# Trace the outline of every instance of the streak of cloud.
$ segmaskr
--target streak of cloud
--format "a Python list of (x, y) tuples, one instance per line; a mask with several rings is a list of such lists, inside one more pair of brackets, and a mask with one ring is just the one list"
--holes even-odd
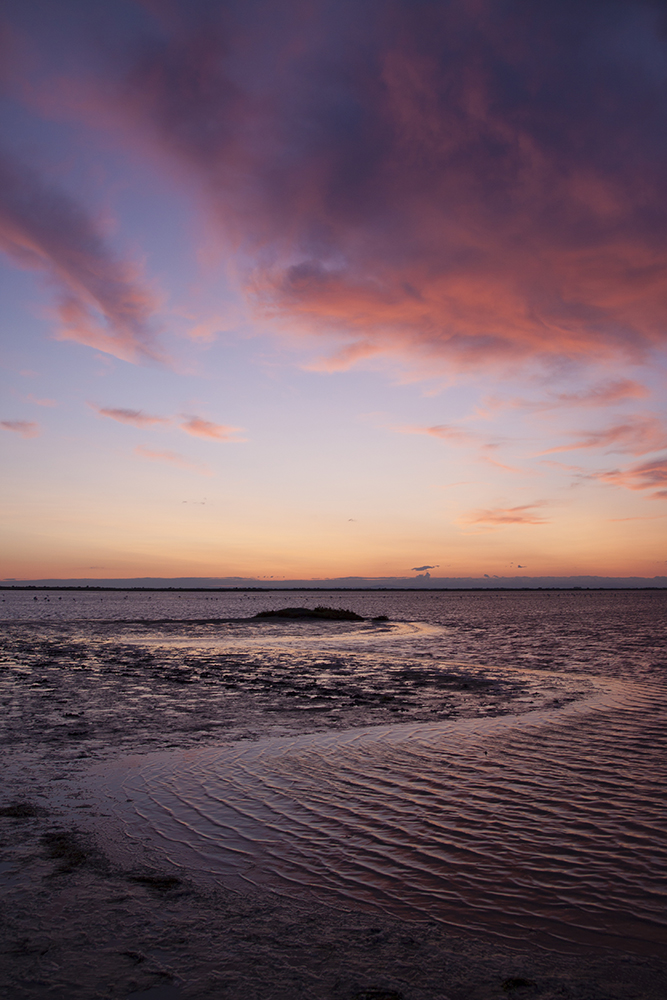
[(141, 284), (137, 268), (113, 257), (83, 209), (68, 195), (46, 184), (31, 170), (0, 153), (0, 249), (21, 267), (45, 272), (60, 288), (58, 339), (75, 341), (128, 361), (160, 357), (151, 330), (151, 321), (156, 305), (154, 296)]
[(495, 526), (523, 524), (528, 525), (539, 525), (548, 523), (546, 519), (535, 512), (545, 506), (545, 502), (541, 501), (530, 504), (504, 508), (482, 509), (471, 511), (465, 518), (466, 523)]
[(170, 450), (160, 450), (150, 449), (140, 445), (134, 448), (134, 453), (138, 456), (152, 461), (163, 462), (196, 472), (200, 474), (210, 476), (211, 472), (207, 466), (194, 462), (179, 454)]
[(650, 394), (648, 389), (636, 380), (624, 379), (604, 382), (577, 393), (561, 393), (555, 396), (554, 404), (570, 407), (577, 406), (603, 406), (616, 404), (628, 400), (647, 398)]
[(490, 457), (487, 452), (496, 450), (499, 446), (499, 442), (484, 442), (484, 438), (479, 434), (454, 425), (435, 425), (430, 427), (410, 426), (396, 427), (392, 428), (395, 432), (407, 434), (422, 434), (438, 438), (454, 445), (465, 447), (476, 444), (482, 450), (478, 460), (514, 474), (525, 474), (526, 470), (499, 461)]
[[(618, 518), (606, 518), (611, 523), (634, 521), (661, 520), (667, 516), (667, 514), (660, 514), (658, 515), (653, 515), (637, 516)], [(659, 496), (662, 494), (656, 494)]]
[(523, 469), (516, 466), (512, 466), (491, 458), (487, 455), (483, 455), (480, 460), (504, 471), (514, 474), (525, 475), (528, 470), (524, 468)]
[[(618, 469), (594, 474), (594, 478), (612, 485), (619, 485), (632, 490), (644, 490), (659, 487), (667, 487), (667, 458), (659, 458), (652, 461), (648, 461), (631, 467), (625, 470)], [(655, 498), (664, 498), (667, 494), (667, 489), (663, 489), (651, 495)]]
[(550, 394), (543, 400), (533, 401), (522, 399), (514, 399), (508, 404), (496, 398), (486, 400), (485, 405), (494, 408), (505, 405), (533, 411), (547, 411), (560, 408), (589, 407), (602, 407), (639, 399), (646, 398), (650, 395), (649, 390), (642, 384), (630, 379), (620, 379), (599, 383), (577, 392)]
[(32, 438), (38, 436), (40, 432), (39, 424), (35, 422), (22, 420), (2, 420), (0, 424), (5, 429), (19, 434), (25, 438)]
[(422, 426), (404, 426), (391, 428), (397, 432), (405, 434), (421, 434), (431, 436), (459, 445), (479, 444), (482, 439), (479, 435), (454, 425), (444, 425), (439, 425), (420, 427)]
[(466, 445), (472, 443), (479, 443), (481, 436), (454, 425), (435, 425), (424, 429), (423, 433), (456, 444), (461, 444)]
[(49, 407), (47, 408), (55, 407), (58, 405), (57, 401), (49, 398), (38, 398), (31, 394), (27, 394), (26, 400), (42, 407)]
[(136, 427), (143, 428), (155, 425), (171, 423), (168, 418), (146, 414), (140, 410), (122, 408), (100, 407), (92, 403), (87, 404), (101, 416), (109, 418), (119, 422), (132, 425)]
[(629, 453), (638, 456), (667, 447), (667, 432), (663, 424), (656, 418), (632, 418), (624, 422), (602, 430), (587, 432), (573, 432), (572, 436), (578, 440), (546, 450), (542, 455), (584, 449), (605, 449), (610, 452)]
[(241, 428), (218, 424), (201, 418), (196, 416), (187, 416), (184, 421), (180, 426), (182, 430), (191, 435), (224, 442), (237, 442), (242, 441), (236, 436), (241, 430)]

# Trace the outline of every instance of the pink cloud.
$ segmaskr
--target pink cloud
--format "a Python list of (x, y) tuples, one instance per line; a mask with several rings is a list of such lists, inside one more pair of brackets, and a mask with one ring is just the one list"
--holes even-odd
[(391, 428), (399, 433), (410, 434), (422, 434), (432, 436), (446, 441), (451, 444), (464, 447), (474, 445), (478, 446), (482, 453), (478, 456), (479, 460), (510, 473), (525, 475), (526, 470), (503, 463), (491, 457), (487, 452), (496, 450), (500, 445), (496, 442), (483, 442), (482, 436), (455, 425), (436, 425), (428, 427), (408, 426)]
[[(658, 93), (647, 69), (637, 84), (613, 44), (605, 48), (607, 21), (594, 11), (572, 39), (568, 12), (548, 3), (544, 20), (526, 19), (511, 5), (496, 13), (492, 6), (461, 3), (390, 6), (367, 18), (343, 2), (336, 16), (322, 3), (311, 4), (308, 24), (287, 7), (274, 19), (271, 40), (249, 20), (206, 17), (179, 7), (178, 27), (142, 47), (117, 101), (127, 117), (202, 179), (221, 226), (240, 255), (246, 288), (260, 309), (310, 333), (339, 334), (346, 343), (322, 365), (337, 370), (380, 352), (409, 354), (413, 360), (440, 357), (466, 368), (552, 355), (582, 358), (622, 355), (638, 358), (665, 340), (667, 312), (663, 275), (667, 264), (661, 153), (647, 136), (663, 132), (660, 112), (646, 111)], [(657, 30), (629, 7), (620, 17), (629, 36), (653, 44)], [(590, 50), (603, 45), (595, 75), (590, 73)], [(618, 109), (610, 125), (607, 100)], [(236, 63), (243, 50), (244, 72)]]
[(382, 346), (369, 340), (359, 340), (347, 344), (328, 356), (321, 358), (307, 366), (309, 370), (331, 372), (346, 371), (359, 362), (384, 352)]
[[(240, 280), (258, 310), (305, 334), (338, 338), (343, 346), (321, 365), (339, 369), (380, 353), (406, 356), (416, 365), (483, 369), (562, 357), (587, 361), (622, 357), (643, 360), (666, 342), (667, 180), (662, 142), (667, 120), (663, 98), (661, 22), (644, 3), (616, 5), (611, 20), (606, 4), (594, 4), (573, 18), (570, 5), (547, 1), (529, 18), (523, 4), (429, 0), (419, 3), (328, 3), (312, 0), (306, 18), (299, 4), (246, 5), (194, 3), (142, 4), (146, 26), (95, 7), (95, 33), (101, 34), (106, 17), (117, 45), (99, 52), (98, 78), (67, 76), (73, 44), (61, 28), (64, 53), (62, 80), (43, 87), (41, 100), (53, 113), (74, 112), (145, 151), (149, 142), (162, 153), (166, 170), (189, 176), (236, 259)], [(67, 304), (67, 336), (137, 353), (150, 310), (125, 271), (119, 278), (122, 323), (128, 313), (130, 333), (115, 332), (116, 296), (108, 310), (111, 345), (91, 320), (88, 293)], [(68, 285), (82, 286), (64, 267)], [(116, 62), (107, 52), (124, 52)]]
[[(495, 442), (483, 442), (482, 436), (455, 425), (435, 425), (430, 427), (410, 426), (391, 428), (399, 433), (412, 434), (423, 434), (435, 437), (454, 445), (464, 446), (476, 445), (480, 447), (482, 452), (494, 451), (500, 445)], [(492, 458), (487, 454), (481, 454), (478, 459), (512, 474), (525, 474), (526, 470), (504, 463)]]
[(519, 524), (536, 525), (548, 523), (546, 519), (535, 513), (539, 508), (546, 506), (546, 502), (540, 501), (531, 504), (505, 508), (481, 509), (471, 511), (465, 518), (466, 523), (496, 526)]
[(641, 455), (667, 447), (667, 432), (659, 419), (652, 418), (630, 418), (624, 422), (603, 430), (588, 432), (573, 432), (573, 437), (578, 438), (573, 443), (554, 447), (541, 454), (548, 454), (583, 449), (605, 449), (610, 452), (617, 452)]
[(212, 321), (205, 321), (190, 328), (187, 332), (187, 337), (196, 343), (205, 344), (212, 344), (217, 338), (218, 333), (220, 329), (220, 323)]
[(453, 444), (463, 445), (478, 444), (480, 440), (480, 436), (455, 425), (448, 425), (444, 424), (427, 427), (413, 426), (406, 426), (393, 428), (396, 432), (407, 434), (421, 434), (435, 437)]
[(180, 426), (182, 430), (191, 435), (219, 441), (230, 442), (237, 442), (241, 439), (234, 437), (241, 429), (237, 427), (216, 424), (195, 416), (188, 416)]
[(19, 266), (45, 272), (55, 281), (61, 290), (58, 312), (60, 324), (58, 339), (75, 341), (128, 361), (160, 357), (151, 328), (151, 323), (156, 307), (155, 297), (141, 284), (137, 267), (113, 257), (84, 211), (71, 197), (46, 184), (25, 166), (12, 162), (7, 155), (0, 155), (0, 248)]
[(577, 393), (562, 393), (555, 396), (554, 401), (555, 405), (572, 406), (591, 406), (610, 405), (632, 399), (647, 398), (650, 394), (646, 387), (634, 380), (626, 379), (620, 379), (615, 381), (604, 382)]
[(634, 380), (626, 379), (619, 379), (600, 383), (577, 392), (555, 394), (550, 392), (545, 399), (538, 401), (533, 401), (522, 399), (514, 399), (508, 404), (497, 398), (489, 398), (485, 404), (493, 408), (504, 405), (509, 405), (519, 408), (537, 411), (546, 411), (559, 408), (588, 407), (597, 407), (611, 405), (637, 399), (646, 398), (650, 395), (649, 391), (646, 387)]
[(39, 424), (35, 422), (20, 420), (2, 420), (0, 425), (7, 430), (15, 432), (26, 438), (32, 438), (38, 436), (40, 432)]
[[(662, 519), (667, 516), (667, 514), (663, 514), (661, 515), (654, 515), (638, 516), (618, 518), (608, 518), (607, 520), (611, 522), (642, 521), (647, 520), (655, 520)], [(662, 493), (656, 494), (656, 496), (662, 496), (667, 495), (667, 491), (663, 491)]]
[(47, 398), (37, 398), (32, 394), (27, 394), (29, 395), (25, 398), (29, 401), (37, 405), (44, 407), (55, 407), (59, 404), (55, 400)]
[(584, 470), (581, 466), (568, 464), (552, 460), (541, 459), (540, 464), (548, 467), (566, 471), (571, 471), (583, 474)]
[(193, 462), (178, 453), (168, 450), (156, 450), (147, 448), (140, 445), (134, 449), (134, 454), (152, 461), (164, 462), (205, 475), (211, 475), (210, 470), (204, 465)]
[(144, 411), (125, 408), (116, 408), (100, 407), (92, 403), (87, 404), (96, 411), (99, 415), (110, 418), (116, 421), (142, 428), (158, 424), (167, 424), (170, 422), (168, 418), (145, 414)]
[(489, 464), (508, 472), (516, 474), (526, 475), (526, 469), (523, 469), (503, 463), (491, 458), (487, 455), (481, 457), (481, 460)]
[[(642, 463), (625, 470), (614, 470), (594, 474), (594, 478), (609, 484), (622, 486), (632, 490), (643, 490), (658, 487), (667, 487), (667, 457)], [(663, 489), (653, 494), (653, 498), (664, 498), (667, 494), (667, 489)]]

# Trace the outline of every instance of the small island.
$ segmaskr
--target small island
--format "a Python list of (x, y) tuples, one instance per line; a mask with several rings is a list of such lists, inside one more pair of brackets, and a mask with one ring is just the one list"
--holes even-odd
[(344, 609), (339, 609), (323, 606), (318, 606), (313, 609), (298, 607), (290, 607), (274, 610), (268, 610), (259, 612), (253, 617), (258, 618), (273, 618), (278, 617), (282, 618), (311, 619), (326, 619), (352, 621), (365, 621), (363, 617), (352, 611)]

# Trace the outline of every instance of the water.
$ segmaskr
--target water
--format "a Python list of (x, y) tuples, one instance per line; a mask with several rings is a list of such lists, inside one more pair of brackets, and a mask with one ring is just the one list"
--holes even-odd
[[(475, 716), (355, 727), (122, 758), (93, 771), (91, 782), (104, 785), (127, 838), (151, 843), (176, 865), (235, 886), (250, 884), (339, 906), (370, 908), (556, 950), (613, 948), (638, 953), (659, 954), (667, 941), (667, 826), (666, 593), (627, 592), (256, 594), (132, 594), (8, 595), (0, 608), (6, 619), (59, 634), (64, 628), (81, 643), (121, 638), (172, 658), (191, 654), (232, 656), (249, 649), (258, 663), (273, 663), (278, 655), (325, 667), (336, 654), (361, 675), (383, 677), (396, 670), (418, 671), (420, 663), (443, 673), (464, 669), (527, 691), (501, 716), (497, 705), (485, 715), (477, 703)], [(319, 604), (349, 607), (366, 616), (388, 614), (391, 623), (247, 622), (237, 620), (268, 607)]]

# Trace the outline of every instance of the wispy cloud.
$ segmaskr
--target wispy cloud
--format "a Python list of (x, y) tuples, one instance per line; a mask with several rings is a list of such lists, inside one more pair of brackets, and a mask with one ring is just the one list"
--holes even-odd
[(621, 403), (629, 399), (645, 399), (651, 394), (645, 386), (633, 379), (623, 378), (605, 382), (601, 382), (587, 389), (583, 389), (579, 392), (562, 392), (552, 397), (553, 403), (559, 406), (610, 406), (615, 403)]
[(465, 523), (495, 526), (513, 525), (517, 524), (536, 525), (548, 523), (546, 519), (536, 512), (547, 505), (545, 501), (538, 501), (531, 504), (503, 508), (479, 509), (469, 512), (464, 519)]
[(142, 410), (138, 410), (127, 408), (122, 408), (100, 407), (93, 403), (87, 404), (101, 416), (109, 418), (119, 422), (132, 425), (141, 428), (157, 425), (170, 423), (169, 418), (146, 414)]
[(617, 469), (593, 474), (594, 478), (606, 483), (622, 486), (632, 490), (644, 490), (659, 487), (666, 487), (651, 495), (655, 498), (662, 498), (667, 496), (667, 458), (659, 458), (652, 461), (641, 463), (624, 470)]
[(667, 447), (667, 431), (661, 421), (653, 417), (644, 418), (636, 417), (602, 430), (594, 431), (580, 431), (572, 432), (573, 442), (548, 449), (540, 454), (549, 454), (584, 449), (593, 449), (641, 455)]
[(238, 442), (242, 440), (235, 436), (241, 431), (241, 428), (219, 424), (204, 419), (196, 416), (186, 416), (183, 423), (179, 424), (182, 430), (191, 435), (224, 442)]
[(483, 440), (480, 435), (455, 425), (441, 424), (443, 425), (425, 426), (409, 425), (392, 427), (395, 432), (405, 434), (418, 434), (432, 436), (456, 445), (463, 445), (478, 444)]
[(5, 429), (19, 434), (25, 438), (32, 438), (38, 436), (40, 432), (40, 428), (38, 423), (24, 420), (2, 420), (0, 424)]
[(524, 475), (531, 470), (523, 468), (524, 469), (501, 462), (486, 455), (480, 456), (480, 460), (502, 470), (513, 474)]
[[(179, 424), (180, 429), (191, 435), (221, 442), (239, 442), (243, 439), (236, 437), (242, 428), (215, 423), (193, 415), (185, 415)], [(143, 429), (163, 425), (168, 425), (173, 422), (171, 418), (146, 413), (142, 410), (122, 407), (102, 407), (92, 403), (87, 404), (101, 416), (108, 418)], [(165, 452), (156, 453), (161, 455), (172, 454)]]
[[(667, 517), (667, 512), (666, 514), (635, 516), (619, 518), (607, 518), (608, 521), (614, 523), (619, 522), (636, 521), (657, 520), (661, 520)], [(657, 495), (664, 495), (664, 490), (663, 493)]]
[(208, 467), (200, 463), (194, 462), (178, 453), (168, 450), (160, 450), (150, 449), (140, 445), (134, 449), (134, 453), (140, 457), (147, 459), (151, 461), (163, 462), (196, 472), (200, 474), (210, 476), (211, 472)]
[(487, 442), (481, 434), (454, 425), (444, 425), (424, 426), (405, 425), (391, 428), (396, 432), (406, 434), (421, 434), (431, 436), (443, 440), (452, 445), (465, 447), (476, 446), (480, 449), (477, 456), (479, 461), (487, 463), (512, 474), (525, 474), (526, 470), (500, 461), (492, 457), (487, 453), (496, 451), (500, 446), (500, 442)]
[(27, 394), (26, 400), (40, 406), (50, 408), (55, 407), (58, 405), (57, 401), (49, 398), (37, 398), (32, 394)]
[(549, 468), (571, 472), (584, 473), (583, 467), (578, 465), (567, 464), (553, 460), (544, 459), (540, 459), (540, 464)]
[(628, 400), (634, 400), (646, 398), (650, 395), (649, 390), (643, 385), (635, 380), (625, 379), (620, 379), (600, 383), (589, 388), (575, 393), (561, 393), (551, 397), (554, 405), (569, 407), (592, 407), (613, 405)]
[(60, 288), (58, 339), (75, 341), (128, 361), (162, 357), (156, 345), (152, 325), (157, 304), (154, 296), (142, 282), (136, 266), (116, 258), (107, 247), (83, 208), (68, 195), (43, 181), (29, 168), (0, 153), (0, 248), (19, 266), (45, 272)]
[(191, 327), (187, 330), (186, 336), (195, 343), (204, 344), (211, 344), (216, 340), (222, 324), (218, 321), (212, 320), (205, 320)]
[(434, 437), (456, 444), (461, 444), (465, 445), (473, 443), (479, 443), (481, 439), (479, 435), (454, 425), (437, 425), (425, 428), (422, 432)]
[(347, 344), (328, 355), (310, 363), (306, 368), (313, 371), (334, 372), (346, 371), (359, 362), (386, 352), (388, 350), (370, 339), (360, 339)]
[(651, 395), (649, 390), (643, 385), (635, 380), (626, 379), (608, 380), (575, 392), (547, 393), (543, 400), (532, 400), (517, 398), (508, 401), (504, 401), (497, 397), (488, 398), (484, 405), (494, 409), (504, 406), (509, 406), (536, 412), (543, 412), (561, 408), (565, 409), (608, 406), (632, 400), (644, 399)]

